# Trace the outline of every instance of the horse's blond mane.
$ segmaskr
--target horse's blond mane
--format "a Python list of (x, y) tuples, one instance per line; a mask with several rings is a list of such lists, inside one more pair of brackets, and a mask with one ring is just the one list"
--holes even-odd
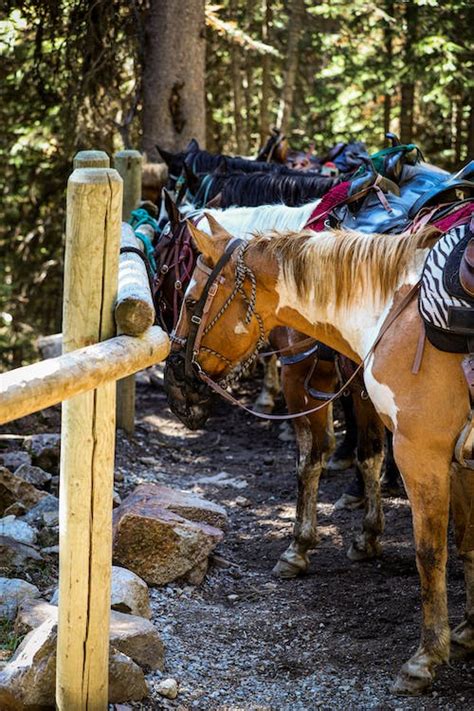
[(430, 246), (438, 232), (430, 228), (411, 235), (375, 234), (335, 231), (321, 233), (316, 235), (312, 232), (269, 233), (257, 235), (251, 243), (251, 248), (276, 257), (282, 268), (285, 281), (295, 287), (297, 295), (302, 298), (310, 298), (315, 306), (332, 303), (339, 307), (345, 307), (363, 294), (372, 294), (374, 298), (385, 300), (394, 292), (401, 279), (413, 264), (417, 250)]

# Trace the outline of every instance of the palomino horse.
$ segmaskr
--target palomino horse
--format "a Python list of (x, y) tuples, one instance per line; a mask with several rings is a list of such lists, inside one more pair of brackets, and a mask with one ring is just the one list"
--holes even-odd
[[(321, 471), (326, 465), (335, 445), (331, 408), (324, 408), (308, 416), (295, 419), (294, 424), (298, 448), (298, 499), (293, 541), (282, 554), (274, 569), (275, 574), (286, 578), (293, 577), (308, 570), (309, 564), (308, 550), (315, 547), (317, 540), (316, 501)], [(301, 351), (300, 346), (303, 337), (294, 330), (283, 328), (271, 332), (270, 339), (272, 347), (282, 351), (297, 352), (292, 364), (282, 364), (282, 381), (283, 391), (290, 415), (318, 405), (318, 392), (332, 392), (337, 382), (334, 354), (321, 358), (321, 348), (313, 343), (310, 349)], [(176, 323), (184, 292), (190, 281), (197, 255), (186, 222), (181, 220), (175, 205), (167, 198), (171, 232), (163, 234), (157, 245), (156, 256), (160, 274), (157, 281), (156, 307), (169, 332)], [(239, 234), (250, 235), (252, 230), (264, 231), (271, 227), (280, 229), (303, 228), (317, 203), (297, 208), (283, 206), (264, 206), (260, 208), (237, 208), (224, 211), (211, 210), (194, 215), (202, 229), (211, 234), (210, 225), (216, 216), (229, 231), (239, 230)], [(370, 401), (361, 397), (362, 383), (355, 381), (349, 388), (353, 398), (356, 411), (354, 426), (357, 442), (357, 467), (360, 472), (371, 466), (383, 456), (384, 434), (383, 426)], [(173, 385), (168, 377), (167, 383), (174, 412), (190, 428), (202, 427), (209, 414), (211, 401), (204, 397), (195, 399), (195, 394), (181, 406), (178, 397), (173, 397)], [(379, 486), (370, 488), (364, 498), (364, 486), (359, 474), (340, 500), (350, 499), (366, 505), (365, 528), (373, 528), (373, 522), (382, 520)], [(261, 403), (268, 405), (274, 394), (276, 367), (273, 371), (267, 367), (264, 386), (255, 405), (257, 411), (262, 411)], [(376, 541), (368, 541), (363, 537), (349, 551), (348, 555), (353, 559), (371, 557), (379, 553)], [(378, 469), (374, 475), (378, 481)]]
[[(364, 378), (367, 391), (385, 424), (394, 431), (393, 449), (411, 503), (417, 564), (421, 583), (423, 615), (420, 646), (402, 667), (393, 688), (394, 693), (415, 695), (424, 692), (432, 683), (435, 667), (449, 658), (450, 646), (446, 585), (447, 542), (450, 495), (450, 472), (454, 446), (470, 412), (468, 391), (461, 369), (461, 356), (437, 350), (427, 341), (419, 374), (411, 373), (422, 325), (414, 295), (432, 235), (427, 230), (408, 236), (340, 233), (261, 235), (245, 243), (216, 228), (213, 238), (191, 226), (197, 247), (202, 255), (194, 272), (174, 336), (173, 353), (167, 366), (176, 392), (182, 388), (181, 398), (204, 396), (206, 385), (221, 392), (254, 356), (256, 350), (276, 326), (288, 326), (324, 342), (365, 366)], [(464, 554), (467, 595), (467, 616), (451, 635), (458, 650), (474, 650), (474, 551)], [(368, 544), (375, 544), (382, 522), (376, 519), (362, 534)], [(376, 486), (374, 472), (380, 466), (381, 457), (364, 472), (367, 490)]]

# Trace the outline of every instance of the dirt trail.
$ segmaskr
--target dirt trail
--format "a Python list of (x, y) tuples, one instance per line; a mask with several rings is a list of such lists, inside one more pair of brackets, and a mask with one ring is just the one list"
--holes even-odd
[[(177, 678), (181, 690), (175, 702), (161, 699), (155, 690), (161, 674), (147, 676), (152, 695), (148, 702), (132, 705), (137, 709), (261, 710), (294, 711), (316, 709), (472, 709), (474, 705), (474, 674), (471, 662), (456, 662), (440, 671), (431, 695), (417, 699), (397, 699), (387, 691), (394, 674), (417, 646), (420, 614), (420, 598), (413, 550), (409, 504), (403, 499), (385, 500), (386, 532), (383, 538), (384, 554), (379, 560), (356, 564), (349, 561), (344, 553), (361, 522), (362, 512), (334, 511), (334, 503), (346, 485), (349, 473), (324, 475), (321, 481), (319, 511), (320, 544), (312, 556), (311, 573), (294, 581), (278, 581), (271, 576), (271, 569), (290, 539), (295, 510), (295, 445), (278, 440), (279, 424), (259, 421), (220, 401), (206, 431), (190, 432), (170, 414), (162, 391), (140, 386), (138, 402), (139, 420), (135, 440), (118, 439), (118, 472), (124, 474), (124, 490), (143, 481), (156, 481), (197, 492), (226, 506), (231, 522), (217, 559), (201, 588), (173, 585), (152, 591), (153, 617), (167, 644), (166, 675)], [(457, 624), (463, 614), (464, 594), (462, 567), (452, 544), (449, 571), (449, 599), (451, 624)], [(240, 390), (249, 400), (257, 390), (247, 382)]]

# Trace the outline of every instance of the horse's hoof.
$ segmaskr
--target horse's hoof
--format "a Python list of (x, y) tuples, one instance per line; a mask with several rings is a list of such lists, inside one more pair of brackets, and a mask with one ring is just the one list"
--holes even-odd
[(352, 561), (356, 562), (371, 559), (380, 556), (382, 551), (381, 545), (377, 542), (369, 543), (360, 543), (357, 541), (353, 541), (347, 552), (347, 557)]
[(278, 560), (271, 573), (276, 577), (283, 579), (291, 579), (303, 574), (308, 570), (309, 564), (309, 558), (306, 556), (295, 556), (293, 560), (288, 560), (283, 556)]
[(335, 504), (335, 510), (355, 510), (364, 507), (365, 501), (364, 497), (356, 496), (347, 493), (343, 493), (340, 497)]
[(428, 672), (426, 676), (413, 676), (403, 671), (403, 667), (390, 690), (392, 694), (399, 696), (419, 696), (428, 692), (432, 683), (432, 676)]
[(460, 659), (474, 655), (474, 626), (466, 620), (464, 620), (451, 632), (451, 636), (450, 659)]

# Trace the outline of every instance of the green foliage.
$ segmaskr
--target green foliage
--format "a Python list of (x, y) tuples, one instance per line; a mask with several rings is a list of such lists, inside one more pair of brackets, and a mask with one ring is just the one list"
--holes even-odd
[[(94, 147), (111, 153), (121, 147), (140, 147), (141, 80), (145, 51), (143, 24), (148, 0), (6, 0), (0, 31), (0, 155), (2, 162), (0, 185), (2, 199), (0, 222), (0, 363), (7, 367), (30, 360), (34, 353), (31, 343), (35, 334), (58, 331), (61, 323), (61, 281), (66, 184), (75, 151)], [(414, 137), (428, 159), (450, 168), (467, 159), (470, 112), (474, 112), (474, 5), (471, 0), (306, 0), (306, 14), (299, 49), (299, 63), (289, 139), (291, 147), (307, 149), (312, 142), (319, 153), (340, 140), (363, 139), (373, 151), (383, 145), (384, 119), (395, 133), (399, 133), (401, 84), (415, 84)], [(238, 61), (244, 101), (241, 108), (249, 153), (255, 152), (260, 142), (263, 54), (250, 42), (231, 53), (238, 35), (264, 41), (278, 51), (268, 56), (271, 80), (269, 110), (270, 125), (277, 124), (280, 93), (284, 84), (290, 0), (223, 0), (211, 10), (240, 32), (219, 32), (210, 25), (207, 30), (207, 97), (208, 149), (229, 152), (236, 150), (232, 61)], [(268, 36), (263, 33), (267, 3), (271, 14)], [(409, 26), (408, 9), (416, 7), (416, 26)]]
[(0, 618), (0, 651), (10, 655), (14, 652), (21, 642), (24, 636), (15, 634), (14, 629), (13, 622), (5, 618)]

